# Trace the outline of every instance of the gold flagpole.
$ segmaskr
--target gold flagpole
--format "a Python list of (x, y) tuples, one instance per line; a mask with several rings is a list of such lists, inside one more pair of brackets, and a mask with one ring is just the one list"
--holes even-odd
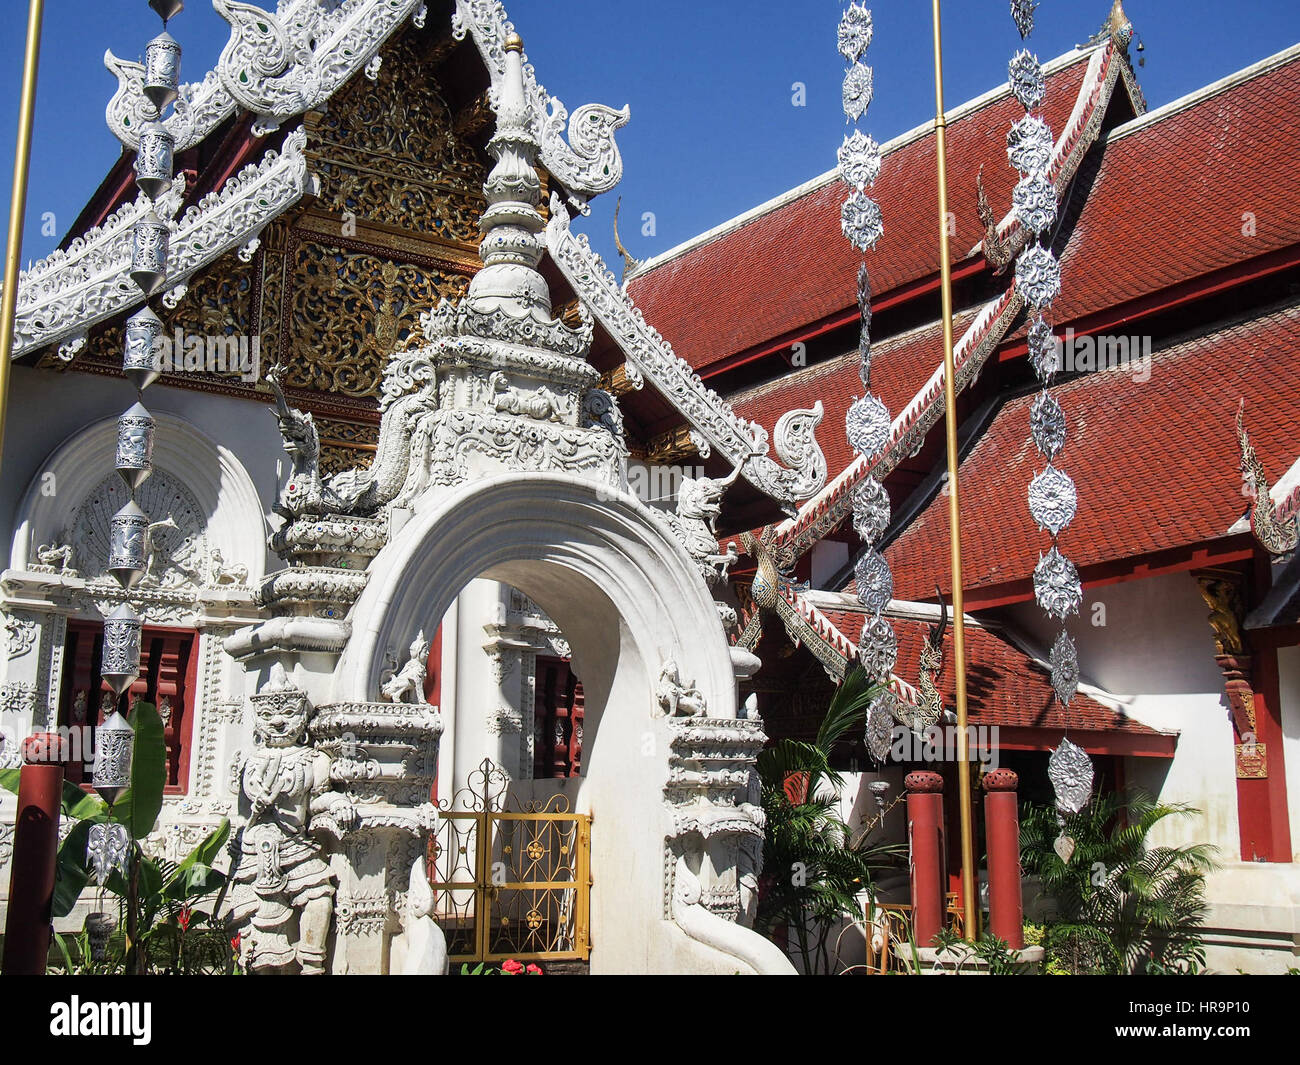
[(21, 90), (8, 231), (5, 255), (3, 292), (0, 296), (0, 464), (3, 458), (5, 419), (8, 401), (10, 368), (25, 211), (31, 140), (34, 114), (39, 48), (44, 0), (30, 0), (23, 78)]
[(936, 109), (937, 174), (943, 333), (945, 417), (947, 449), (953, 620), (953, 643), (957, 728), (958, 797), (960, 818), (961, 870), (964, 933), (968, 943), (976, 940), (977, 908), (967, 707), (964, 601), (960, 538), (960, 513), (958, 483), (958, 459), (951, 277), (949, 252), (946, 159), (946, 124), (943, 95), (940, 0), (933, 0)]

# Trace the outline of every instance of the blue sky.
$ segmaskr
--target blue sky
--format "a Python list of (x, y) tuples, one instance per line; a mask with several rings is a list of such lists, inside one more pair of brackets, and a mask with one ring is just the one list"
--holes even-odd
[[(843, 66), (834, 48), (842, 0), (650, 0), (617, 4), (604, 0), (506, 0), (542, 83), (571, 108), (590, 101), (631, 106), (632, 120), (619, 134), (626, 174), (618, 191), (597, 201), (591, 218), (577, 224), (615, 266), (611, 228), (614, 199), (621, 191), (623, 241), (639, 259), (654, 255), (831, 168), (845, 126), (838, 99)], [(23, 260), (41, 258), (54, 248), (120, 151), (102, 118), (115, 83), (101, 63), (105, 48), (135, 59), (160, 25), (144, 0), (47, 0)], [(1240, 0), (1232, 5), (1199, 0), (1128, 0), (1125, 7), (1147, 49), (1139, 79), (1154, 108), (1300, 41), (1300, 5), (1294, 0)], [(882, 0), (872, 5), (877, 31), (867, 59), (875, 68), (875, 100), (863, 124), (880, 142), (934, 118), (930, 5), (922, 0)], [(1003, 0), (946, 0), (944, 14), (946, 104), (951, 108), (1005, 80), (1007, 59), (1021, 45)], [(6, 222), (26, 8), (26, 0), (0, 0), (5, 32), (0, 37), (0, 190)], [(1030, 45), (1044, 61), (1085, 40), (1108, 14), (1110, 0), (1043, 0)], [(183, 76), (196, 81), (214, 64), (228, 34), (207, 0), (191, 0), (170, 28), (184, 48)], [(792, 104), (796, 81), (806, 86), (806, 106)], [(655, 233), (643, 236), (641, 218), (654, 213)], [(45, 212), (53, 213), (54, 236), (41, 234)]]

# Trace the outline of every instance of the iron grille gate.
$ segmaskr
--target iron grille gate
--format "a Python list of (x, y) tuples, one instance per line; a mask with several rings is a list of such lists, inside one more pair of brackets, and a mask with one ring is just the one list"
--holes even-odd
[(590, 951), (589, 923), (591, 815), (571, 813), (564, 794), (525, 802), (507, 794), (510, 779), (502, 768), (486, 758), (448, 805), (441, 805), (439, 829), (430, 846), (429, 865), (435, 902), (434, 917), (446, 936), (449, 959), (454, 962), (587, 959)]

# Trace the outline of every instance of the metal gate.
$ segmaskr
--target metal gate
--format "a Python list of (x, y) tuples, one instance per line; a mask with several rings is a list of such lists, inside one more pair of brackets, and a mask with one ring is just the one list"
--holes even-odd
[(509, 777), (501, 767), (486, 758), (448, 805), (440, 804), (440, 828), (430, 843), (429, 868), (435, 903), (434, 917), (445, 935), (451, 962), (475, 961), (587, 959), (590, 951), (589, 920), (591, 815), (571, 813), (566, 795), (524, 802), (508, 794)]

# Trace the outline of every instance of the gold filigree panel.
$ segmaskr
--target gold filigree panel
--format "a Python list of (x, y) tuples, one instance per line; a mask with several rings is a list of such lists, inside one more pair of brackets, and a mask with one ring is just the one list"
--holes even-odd
[(315, 421), (321, 444), (321, 470), (327, 476), (345, 470), (369, 468), (374, 458), (378, 440), (378, 426), (317, 417)]
[(349, 212), (357, 218), (420, 232), (449, 241), (478, 243), (478, 221), (485, 207), (481, 186), (485, 176), (485, 160), (458, 131), (427, 63), (420, 62), (408, 41), (402, 40), (386, 49), (377, 82), (359, 75), (330, 103), (329, 111), (307, 116), (308, 153), (321, 180), (320, 204), (339, 214)]
[(387, 357), (419, 332), (419, 313), (435, 306), (444, 297), (458, 301), (467, 289), (469, 279), (460, 274), (383, 260), (371, 254), (334, 249), (311, 241), (299, 244), (294, 259), (289, 314), (290, 348), (285, 382), (288, 386), (363, 398), (376, 394)]

